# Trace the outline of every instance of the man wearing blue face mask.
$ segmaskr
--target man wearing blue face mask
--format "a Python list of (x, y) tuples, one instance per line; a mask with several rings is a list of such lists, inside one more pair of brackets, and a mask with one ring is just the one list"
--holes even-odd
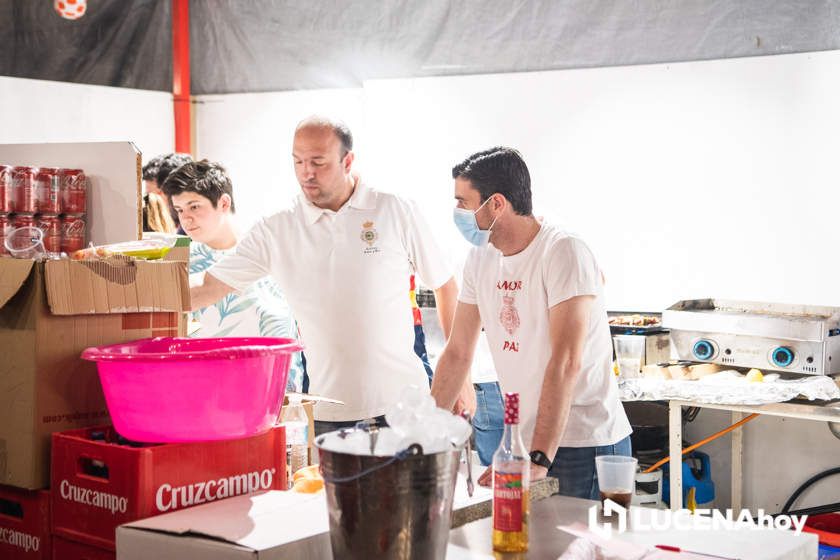
[[(523, 158), (515, 149), (498, 147), (472, 155), (453, 168), (456, 204), (454, 223), (473, 247), (466, 262), (451, 335), (438, 363), (431, 389), (439, 407), (448, 408), (454, 403), (468, 373), (478, 335), (483, 326), (503, 391), (520, 393), (520, 422), (523, 439), (531, 451), (531, 480), (552, 476), (560, 480), (560, 494), (591, 499), (600, 498), (594, 458), (599, 455), (630, 455), (630, 425), (619, 400), (617, 386), (611, 367), (611, 340), (604, 302), (602, 273), (592, 253), (582, 240), (550, 223), (540, 221), (532, 215), (530, 176)], [(490, 469), (479, 479), (479, 484), (490, 484)]]

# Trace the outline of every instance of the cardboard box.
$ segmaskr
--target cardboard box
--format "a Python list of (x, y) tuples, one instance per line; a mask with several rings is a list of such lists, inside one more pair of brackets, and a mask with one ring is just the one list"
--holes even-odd
[(116, 555), (114, 551), (106, 550), (65, 539), (56, 536), (53, 541), (53, 560), (116, 560)]
[(49, 484), (49, 446), (51, 432), (107, 423), (107, 411), (95, 364), (80, 359), (81, 352), (87, 347), (117, 343), (153, 336), (175, 336), (186, 331), (182, 313), (189, 308), (187, 263), (130, 261), (89, 263), (65, 260), (41, 262), (0, 257), (0, 372), (0, 483), (31, 489), (46, 488)]
[[(123, 525), (117, 529), (117, 554), (120, 560), (137, 560), (151, 558), (158, 560), (176, 559), (227, 560), (243, 559), (264, 560), (315, 558), (332, 558), (330, 541), (328, 507), (325, 493), (307, 494), (271, 491), (244, 497), (233, 498)], [(491, 515), (492, 489), (477, 486), (473, 497), (467, 495), (465, 470), (458, 474), (453, 499), (453, 527)], [(534, 499), (541, 499), (556, 493), (557, 483), (554, 478), (539, 482), (546, 488)], [(476, 480), (485, 468), (473, 464), (473, 479)]]
[(54, 535), (106, 550), (114, 550), (115, 531), (118, 525), (151, 516), (233, 496), (271, 489), (287, 489), (285, 466), (285, 430), (280, 426), (260, 435), (247, 438), (197, 443), (161, 444), (131, 444), (120, 439), (112, 427), (86, 429), (54, 434), (52, 448), (52, 531)]
[(7, 560), (51, 560), (52, 540), (50, 532), (50, 496), (48, 491), (29, 491), (7, 486), (0, 486), (0, 558)]
[(272, 491), (245, 497), (239, 497), (123, 525), (117, 529), (117, 555), (122, 560), (172, 559), (233, 560), (237, 559), (264, 560), (315, 558), (332, 558), (325, 493), (309, 494)]

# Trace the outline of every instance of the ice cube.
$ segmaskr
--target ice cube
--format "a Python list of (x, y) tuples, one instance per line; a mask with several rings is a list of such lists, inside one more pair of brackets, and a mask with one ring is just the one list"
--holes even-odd
[(398, 452), (408, 447), (403, 434), (391, 428), (383, 428), (379, 430), (374, 454), (377, 456), (394, 456)]
[(428, 388), (423, 389), (415, 385), (408, 385), (400, 392), (399, 402), (402, 403), (404, 407), (412, 411), (421, 409), (424, 404), (424, 399), (429, 396), (429, 392)]
[(386, 422), (393, 428), (400, 430), (405, 426), (410, 425), (413, 421), (414, 417), (411, 411), (406, 408), (405, 404), (401, 402), (397, 402), (386, 410)]
[(472, 432), (472, 427), (466, 420), (459, 416), (455, 415), (449, 415), (445, 423), (445, 431), (447, 438), (454, 447), (459, 447), (465, 444)]

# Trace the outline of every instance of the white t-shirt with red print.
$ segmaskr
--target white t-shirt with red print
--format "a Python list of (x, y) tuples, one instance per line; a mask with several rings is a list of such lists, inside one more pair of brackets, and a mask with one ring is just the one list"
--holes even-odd
[(631, 428), (619, 399), (617, 383), (612, 370), (612, 346), (604, 299), (601, 271), (592, 253), (582, 240), (549, 223), (543, 223), (537, 235), (522, 252), (507, 257), (491, 245), (472, 250), (466, 262), (459, 301), (478, 306), (502, 391), (520, 393), (520, 423), (522, 436), (529, 447), (533, 435), (545, 369), (551, 356), (549, 333), (549, 309), (576, 296), (594, 295), (578, 381), (575, 387), (570, 414), (559, 443), (559, 447), (588, 447), (614, 444), (630, 434)]

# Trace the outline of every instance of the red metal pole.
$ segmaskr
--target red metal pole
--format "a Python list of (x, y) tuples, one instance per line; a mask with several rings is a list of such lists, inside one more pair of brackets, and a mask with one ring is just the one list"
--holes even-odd
[(190, 88), (190, 67), (189, 10), (189, 0), (172, 0), (172, 38), (173, 60), (173, 89), (174, 111), (175, 145), (175, 152), (191, 153), (191, 111)]

